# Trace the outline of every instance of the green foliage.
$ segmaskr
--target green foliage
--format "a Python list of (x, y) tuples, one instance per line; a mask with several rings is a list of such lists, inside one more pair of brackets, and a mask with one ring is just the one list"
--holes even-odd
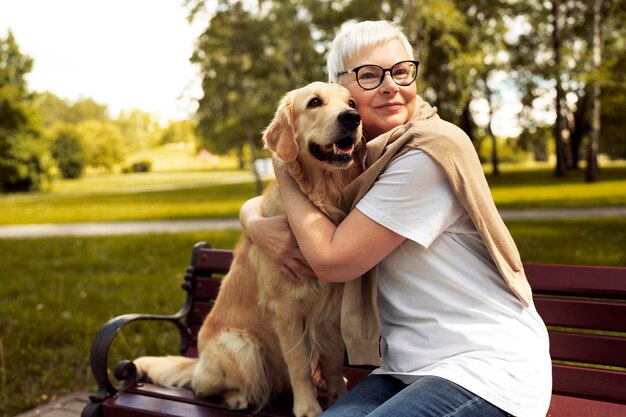
[(82, 138), (85, 151), (87, 165), (106, 172), (110, 172), (118, 164), (123, 162), (125, 153), (123, 136), (119, 128), (114, 124), (110, 122), (103, 122), (91, 119), (83, 122), (77, 125), (77, 129)]
[(54, 129), (53, 140), (50, 148), (52, 155), (56, 162), (62, 177), (68, 179), (73, 179), (80, 178), (83, 174), (86, 162), (86, 155), (83, 143), (83, 139), (78, 131), (78, 129), (72, 125), (64, 124), (60, 124)]
[(5, 39), (0, 38), (0, 192), (30, 191), (42, 189), (47, 183), (49, 179), (46, 147), (36, 121), (32, 105), (32, 98), (28, 91), (24, 76), (32, 69), (32, 60), (21, 53), (13, 35), (10, 31)]
[(158, 144), (160, 135), (162, 130), (157, 120), (149, 114), (136, 109), (121, 112), (118, 118), (114, 120), (122, 135), (126, 152), (131, 152), (139, 150), (143, 150)]
[[(240, 100), (249, 101), (248, 91), (262, 100), (253, 104), (249, 116), (258, 123), (268, 123), (271, 111), (258, 106), (275, 104), (278, 94), (287, 90), (298, 80), (323, 79), (323, 57), (333, 36), (342, 24), (350, 20), (387, 19), (403, 25), (420, 61), (418, 92), (436, 107), (442, 117), (460, 126), (473, 139), (478, 125), (491, 137), (490, 124), (505, 100), (500, 89), (502, 80), (507, 79), (507, 89), (518, 89), (524, 106), (518, 116), (523, 138), (524, 149), (533, 151), (539, 160), (547, 160), (548, 142), (554, 140), (553, 127), (554, 103), (555, 80), (558, 74), (568, 97), (564, 114), (570, 122), (569, 160), (573, 165), (584, 158), (584, 142), (589, 130), (589, 86), (598, 79), (603, 87), (603, 133), (599, 149), (613, 158), (623, 157), (624, 146), (617, 133), (624, 129), (624, 77), (624, 48), (626, 33), (623, 24), (626, 0), (602, 1), (602, 11), (605, 55), (602, 69), (596, 72), (591, 65), (591, 8), (588, 2), (577, 0), (564, 2), (531, 0), (526, 2), (458, 0), (411, 2), (364, 0), (360, 1), (300, 0), (285, 2), (266, 0), (254, 3), (227, 1), (185, 0), (193, 19), (204, 9), (211, 18), (194, 56), (202, 71), (204, 95), (198, 113), (200, 120), (199, 130), (208, 148), (219, 153), (241, 146), (245, 136), (245, 113)], [(559, 11), (561, 64), (556, 65), (551, 12), (554, 5)], [(469, 104), (480, 99), (490, 107), (481, 117)], [(263, 59), (270, 63), (268, 72), (261, 64)], [(254, 72), (246, 62), (255, 62)], [(258, 135), (259, 129), (254, 124), (253, 131)]]
[[(517, 146), (517, 140), (514, 140), (498, 137), (496, 139), (499, 162), (508, 163), (526, 162), (528, 158), (528, 154)], [(493, 146), (493, 142), (490, 140), (482, 140), (478, 150), (479, 158), (484, 162), (491, 161), (491, 155)]]
[(34, 95), (34, 104), (40, 114), (44, 128), (52, 128), (56, 124), (60, 122), (67, 124), (75, 125), (86, 120), (94, 120), (105, 121), (109, 120), (108, 110), (107, 106), (96, 102), (91, 98), (82, 97), (74, 102), (61, 98), (50, 92), (45, 92)]
[(179, 121), (170, 121), (167, 127), (162, 130), (160, 137), (159, 144), (182, 143), (187, 143), (198, 144), (199, 140), (196, 135), (195, 132), (197, 128), (197, 123), (192, 120), (181, 120)]
[(202, 78), (203, 97), (199, 100), (198, 117), (198, 132), (206, 149), (218, 153), (226, 153), (231, 150), (237, 150), (241, 155), (244, 143), (256, 148), (261, 145), (260, 133), (270, 121), (280, 96), (287, 91), (319, 78), (322, 59), (315, 50), (309, 26), (301, 17), (293, 2), (263, 2), (263, 8), (253, 10), (253, 6), (234, 1), (220, 1), (206, 29), (199, 39), (191, 61), (199, 65)]

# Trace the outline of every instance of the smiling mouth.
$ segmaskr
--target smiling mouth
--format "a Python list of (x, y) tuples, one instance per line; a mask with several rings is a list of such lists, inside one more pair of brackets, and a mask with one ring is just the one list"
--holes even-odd
[(401, 107), (403, 105), (400, 103), (387, 103), (377, 107), (381, 109), (385, 109)]
[(354, 141), (352, 137), (344, 137), (329, 145), (320, 145), (312, 142), (309, 147), (311, 154), (317, 159), (323, 162), (326, 162), (336, 166), (343, 167), (348, 165), (352, 160), (352, 155), (355, 149)]

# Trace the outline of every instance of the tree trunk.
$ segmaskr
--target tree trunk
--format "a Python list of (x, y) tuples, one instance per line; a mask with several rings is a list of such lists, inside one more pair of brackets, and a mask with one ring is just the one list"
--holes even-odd
[(471, 100), (467, 100), (463, 107), (463, 111), (461, 115), (461, 128), (468, 136), (470, 138), (471, 142), (475, 144), (476, 140), (474, 133), (474, 123), (471, 116), (470, 107)]
[(488, 98), (488, 122), (486, 127), (487, 133), (490, 137), (492, 142), (491, 156), (492, 168), (492, 174), (495, 176), (499, 176), (500, 173), (499, 168), (499, 161), (497, 143), (497, 139), (492, 129), (493, 117), (493, 93), (487, 82), (486, 78), (484, 81), (485, 88)]
[(242, 118), (243, 124), (246, 140), (249, 146), (251, 155), (251, 170), (255, 180), (256, 190), (258, 195), (262, 194), (263, 190), (263, 187), (259, 172), (255, 163), (257, 159), (256, 150), (255, 135), (254, 135), (251, 127), (251, 123), (249, 115), (249, 110), (247, 106), (247, 100), (242, 100), (241, 107)]
[(554, 55), (554, 65), (555, 69), (554, 73), (556, 84), (556, 96), (555, 105), (556, 119), (554, 127), (554, 134), (556, 145), (556, 163), (555, 176), (560, 177), (567, 175), (567, 162), (566, 149), (563, 134), (566, 128), (565, 119), (563, 116), (563, 107), (565, 95), (563, 90), (560, 71), (561, 67), (561, 38), (559, 20), (560, 20), (559, 9), (559, 0), (554, 0), (552, 3), (552, 17), (553, 23), (552, 44)]
[(601, 65), (602, 50), (601, 35), (601, 0), (594, 0), (593, 19), (593, 66), (595, 74), (593, 85), (593, 105), (591, 127), (591, 131), (587, 155), (586, 182), (596, 182), (599, 178), (599, 172), (597, 157), (601, 125), (601, 87), (598, 73)]
[(573, 115), (573, 125), (571, 131), (570, 143), (572, 156), (572, 164), (571, 168), (577, 170), (580, 168), (581, 156), (581, 150), (583, 139), (590, 131), (590, 124), (586, 119), (588, 112), (589, 103), (592, 93), (591, 89), (587, 86), (582, 94), (578, 97), (577, 108)]

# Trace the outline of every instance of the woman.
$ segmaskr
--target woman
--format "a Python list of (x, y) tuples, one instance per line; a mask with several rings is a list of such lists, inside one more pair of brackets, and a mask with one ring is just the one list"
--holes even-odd
[[(364, 22), (345, 28), (336, 36), (328, 56), (329, 81), (343, 84), (351, 93), (361, 117), (368, 144), (368, 169), (346, 192), (353, 208), (337, 227), (303, 196), (294, 181), (279, 168), (275, 169), (286, 208), (287, 218), (262, 219), (256, 198), (243, 205), (240, 218), (248, 234), (274, 258), (282, 260), (284, 274), (311, 273), (309, 266), (321, 280), (346, 283), (342, 308), (342, 330), (350, 362), (380, 364), (375, 371), (323, 414), (330, 416), (508, 416), (528, 417), (545, 416), (550, 400), (551, 370), (546, 329), (534, 307), (516, 248), (497, 212), (470, 140), (452, 125), (443, 121), (416, 94), (415, 80), (417, 68), (409, 42), (397, 27), (387, 22)], [(280, 239), (271, 239), (269, 230), (279, 230)], [(380, 359), (378, 355), (378, 330), (380, 334)], [(371, 270), (377, 274), (361, 276)]]

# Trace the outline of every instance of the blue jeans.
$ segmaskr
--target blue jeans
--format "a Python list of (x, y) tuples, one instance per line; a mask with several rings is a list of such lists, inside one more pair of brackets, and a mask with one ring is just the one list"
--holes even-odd
[(440, 377), (424, 376), (411, 384), (407, 385), (392, 376), (384, 375), (370, 375), (358, 384), (322, 414), (323, 417), (357, 417), (361, 416), (382, 417), (505, 417), (510, 415), (486, 401), (456, 384)]

